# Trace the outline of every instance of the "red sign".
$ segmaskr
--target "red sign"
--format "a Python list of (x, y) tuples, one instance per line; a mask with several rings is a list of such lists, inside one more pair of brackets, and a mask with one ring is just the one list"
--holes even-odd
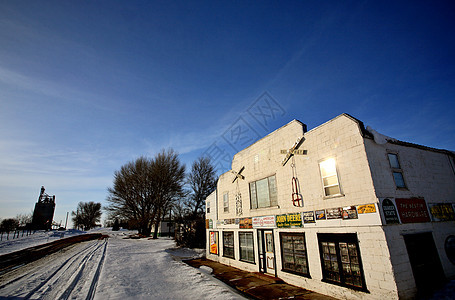
[(407, 198), (409, 199), (401, 198), (396, 198), (395, 200), (398, 212), (402, 223), (415, 223), (430, 222), (430, 217), (427, 208), (425, 200), (420, 198)]

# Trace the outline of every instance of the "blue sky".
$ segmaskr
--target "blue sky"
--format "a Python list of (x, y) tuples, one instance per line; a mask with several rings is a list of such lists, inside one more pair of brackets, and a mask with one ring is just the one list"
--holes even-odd
[[(142, 155), (154, 156), (162, 148), (174, 147), (189, 169), (194, 159), (207, 152), (222, 151), (225, 157), (232, 156), (241, 145), (234, 142), (230, 130), (240, 124), (251, 131), (250, 140), (261, 137), (294, 119), (299, 119), (311, 129), (344, 112), (352, 115), (382, 133), (401, 140), (455, 151), (455, 5), (450, 1), (133, 1), (12, 1), (0, 1), (0, 219), (32, 211), (42, 184), (50, 195), (56, 195), (55, 221), (65, 221), (66, 212), (75, 210), (79, 201), (105, 202), (107, 187), (112, 185), (113, 173), (126, 163)], [(267, 103), (272, 104), (269, 117), (264, 119), (251, 112)], [(226, 163), (218, 160), (218, 167), (226, 167)]]

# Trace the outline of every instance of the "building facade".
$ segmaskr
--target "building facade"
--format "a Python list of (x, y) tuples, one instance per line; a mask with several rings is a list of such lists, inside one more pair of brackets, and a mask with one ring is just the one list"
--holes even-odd
[(307, 132), (305, 124), (294, 120), (234, 155), (232, 162), (232, 170), (220, 175), (216, 191), (206, 199), (207, 258), (248, 271), (265, 273), (282, 279), (291, 284), (338, 298), (385, 299), (412, 298), (420, 293), (425, 294), (447, 278), (455, 277), (454, 247), (455, 243), (455, 184), (454, 153), (401, 142), (382, 136), (371, 130), (366, 130), (362, 122), (346, 114), (343, 114)]

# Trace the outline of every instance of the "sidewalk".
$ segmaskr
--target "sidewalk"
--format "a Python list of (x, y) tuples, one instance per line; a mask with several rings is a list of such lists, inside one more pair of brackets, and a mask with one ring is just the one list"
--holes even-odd
[(198, 269), (201, 266), (207, 266), (213, 269), (213, 276), (239, 291), (248, 297), (255, 299), (301, 299), (324, 300), (334, 300), (334, 298), (310, 291), (288, 284), (287, 284), (280, 279), (259, 273), (253, 273), (245, 271), (203, 258), (199, 259), (187, 260), (183, 262)]

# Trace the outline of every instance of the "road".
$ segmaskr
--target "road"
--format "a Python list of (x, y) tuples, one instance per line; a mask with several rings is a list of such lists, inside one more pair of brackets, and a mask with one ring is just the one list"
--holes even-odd
[(16, 269), (0, 276), (0, 297), (16, 297), (22, 299), (93, 299), (105, 258), (108, 243), (108, 239), (89, 241), (75, 244), (62, 250), (31, 263)]

